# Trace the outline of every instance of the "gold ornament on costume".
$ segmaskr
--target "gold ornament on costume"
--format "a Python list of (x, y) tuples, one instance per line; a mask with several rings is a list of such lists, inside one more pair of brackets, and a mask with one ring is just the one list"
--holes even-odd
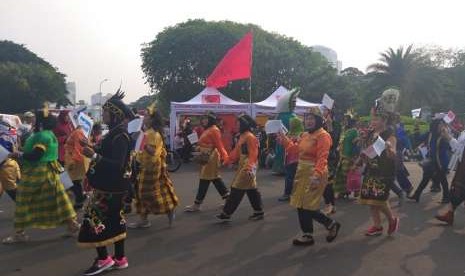
[(46, 118), (48, 117), (49, 113), (49, 106), (48, 102), (44, 102), (42, 112), (43, 110), (43, 117)]

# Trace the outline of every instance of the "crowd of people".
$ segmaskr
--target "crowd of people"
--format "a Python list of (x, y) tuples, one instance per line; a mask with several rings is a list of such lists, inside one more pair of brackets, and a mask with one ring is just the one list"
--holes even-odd
[[(288, 132), (267, 133), (251, 116), (244, 114), (237, 117), (237, 131), (231, 152), (225, 149), (218, 115), (209, 111), (201, 118), (201, 127), (194, 128), (187, 121), (174, 140), (174, 146), (187, 162), (191, 160), (200, 165), (198, 189), (193, 204), (185, 207), (186, 213), (200, 212), (211, 182), (225, 203), (215, 218), (221, 222), (229, 222), (246, 194), (253, 211), (248, 220), (255, 221), (265, 219), (265, 214), (257, 171), (261, 167), (280, 167), (284, 173), (284, 190), (279, 202), (288, 202), (296, 210), (301, 232), (291, 243), (296, 246), (309, 246), (315, 244), (313, 221), (323, 224), (327, 231), (326, 242), (333, 242), (339, 233), (342, 224), (331, 217), (336, 211), (336, 200), (351, 196), (358, 198), (359, 203), (369, 207), (373, 223), (366, 231), (367, 236), (383, 235), (382, 214), (387, 218), (387, 235), (393, 235), (399, 228), (400, 222), (388, 203), (391, 190), (402, 200), (405, 193), (409, 199), (418, 202), (424, 188), (432, 180), (432, 191), (442, 191), (442, 203), (450, 203), (446, 212), (435, 216), (439, 220), (453, 225), (455, 209), (465, 200), (465, 163), (462, 159), (465, 148), (465, 130), (452, 132), (440, 116), (433, 119), (428, 133), (415, 135), (414, 143), (410, 142), (398, 115), (381, 100), (372, 110), (369, 124), (360, 123), (352, 112), (347, 112), (340, 121), (334, 118), (333, 111), (323, 106), (309, 108), (302, 119), (296, 116), (286, 116)], [(78, 245), (85, 248), (95, 248), (97, 257), (83, 275), (96, 275), (110, 269), (123, 269), (128, 267), (128, 260), (125, 254), (126, 228), (150, 228), (149, 215), (166, 214), (169, 226), (173, 223), (179, 199), (166, 168), (165, 122), (154, 104), (146, 108), (142, 130), (138, 133), (128, 134), (127, 123), (138, 116), (122, 102), (125, 93), (119, 91), (103, 105), (103, 123), (109, 126), (109, 132), (102, 137), (102, 125), (95, 124), (88, 138), (80, 126), (73, 126), (66, 111), (61, 112), (56, 119), (46, 108), (24, 114), (24, 124), (16, 129), (4, 121), (0, 121), (0, 145), (11, 153), (0, 165), (0, 181), (2, 190), (15, 202), (14, 233), (3, 239), (3, 243), (9, 244), (28, 241), (27, 228), (47, 229), (66, 225), (68, 235), (77, 237)], [(423, 145), (428, 151), (422, 161), (423, 178), (415, 191), (408, 178), (408, 171), (404, 165), (405, 153)], [(223, 166), (238, 165), (231, 185), (226, 185), (220, 175)], [(130, 212), (134, 204), (139, 221), (127, 224), (125, 213)], [(380, 139), (385, 142), (383, 150), (372, 155), (369, 148)], [(60, 177), (67, 173), (72, 181), (67, 193)], [(199, 135), (198, 142), (191, 144), (187, 136), (194, 131)], [(446, 174), (456, 171), (450, 189)], [(143, 135), (143, 146), (137, 148), (138, 135)], [(290, 106), (295, 105), (296, 95), (290, 95)], [(107, 246), (114, 246), (114, 255), (109, 254)], [(78, 220), (79, 211), (84, 215)], [(327, 206), (321, 210), (323, 201)]]

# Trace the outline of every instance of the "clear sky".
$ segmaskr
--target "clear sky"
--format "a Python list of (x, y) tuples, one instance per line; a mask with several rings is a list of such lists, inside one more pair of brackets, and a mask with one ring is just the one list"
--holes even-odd
[(298, 1), (292, 0), (281, 1), (269, 0), (236, 0), (232, 1), (214, 0), (126, 0), (0, 0), (0, 39), (6, 39), (23, 44), (58, 68), (68, 76), (68, 81), (76, 81), (79, 99), (89, 100), (91, 94), (98, 92), (100, 80), (109, 79), (103, 86), (103, 93), (114, 92), (122, 80), (122, 88), (127, 91), (127, 103), (149, 92), (149, 87), (144, 83), (140, 55), (141, 44), (152, 40), (164, 28), (189, 19), (202, 18), (208, 20), (227, 20), (256, 24), (267, 30), (295, 38), (306, 45), (325, 45), (335, 50), (344, 67), (354, 66), (364, 71), (366, 67), (378, 59), (379, 53), (389, 48), (412, 43), (419, 46), (431, 44), (447, 47), (465, 47), (465, 21), (463, 1), (444, 0), (438, 1), (402, 0), (323, 0), (319, 1), (305, 0)]

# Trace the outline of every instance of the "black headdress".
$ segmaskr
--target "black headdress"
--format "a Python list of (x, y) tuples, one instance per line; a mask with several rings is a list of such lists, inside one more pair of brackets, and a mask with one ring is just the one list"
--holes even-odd
[(35, 116), (36, 118), (34, 131), (48, 130), (52, 130), (56, 125), (57, 121), (55, 117), (53, 115), (49, 114), (49, 107), (47, 102), (46, 101), (43, 105), (42, 109), (36, 110), (35, 112)]
[(109, 99), (107, 100), (103, 106), (103, 110), (107, 110), (112, 116), (114, 118), (118, 121), (122, 121), (125, 119), (129, 119), (131, 120), (135, 118), (135, 114), (132, 111), (122, 100), (125, 96), (125, 93), (119, 89), (118, 89), (116, 93)]
[(238, 119), (240, 124), (240, 131), (241, 133), (256, 128), (256, 124), (257, 125), (254, 119), (250, 116), (246, 114), (241, 114), (243, 115), (239, 115)]

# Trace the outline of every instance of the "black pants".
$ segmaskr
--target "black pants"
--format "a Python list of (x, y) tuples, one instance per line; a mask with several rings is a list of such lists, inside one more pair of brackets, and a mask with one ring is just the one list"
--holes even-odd
[(244, 194), (246, 194), (252, 207), (256, 213), (263, 213), (263, 207), (261, 195), (258, 189), (250, 189), (246, 190), (234, 188), (232, 188), (229, 196), (223, 209), (223, 212), (227, 215), (232, 215), (235, 211), (241, 202), (243, 198)]
[(83, 203), (86, 198), (83, 193), (82, 182), (82, 180), (75, 180), (74, 182), (73, 180), (73, 185), (70, 189), (73, 193), (75, 197), (75, 202), (78, 204)]
[[(201, 204), (203, 201), (206, 195), (211, 181), (210, 180), (200, 179), (199, 184), (199, 186), (197, 194), (195, 201), (196, 204)], [(212, 181), (219, 194), (221, 195), (223, 199), (225, 199), (229, 196), (229, 192), (222, 179), (221, 178), (217, 178)]]
[(313, 233), (313, 220), (315, 220), (326, 227), (328, 229), (331, 225), (333, 222), (333, 220), (322, 213), (320, 210), (314, 211), (313, 211), (300, 208), (297, 209), (298, 213), (298, 216), (301, 229), (303, 233)]
[(429, 167), (431, 168), (424, 168), (423, 172), (423, 176), (421, 181), (415, 192), (413, 197), (416, 198), (420, 198), (421, 195), (423, 191), (426, 187), (430, 180), (436, 181), (441, 184), (443, 195), (443, 199), (449, 199), (449, 185), (447, 180), (446, 171), (442, 169), (441, 169), (436, 165), (434, 166)]
[[(118, 259), (120, 259), (125, 256), (124, 247), (124, 241), (126, 240), (120, 240), (122, 241), (115, 242), (114, 245), (114, 257)], [(98, 247), (97, 246), (96, 251), (97, 249), (98, 259), (103, 260), (107, 258), (108, 256), (108, 252), (106, 247)]]
[(325, 190), (323, 195), (325, 203), (325, 204), (329, 205), (329, 204), (334, 206), (335, 204), (335, 197), (334, 193), (333, 186), (332, 184), (328, 184), (325, 188)]
[(401, 197), (403, 193), (402, 189), (397, 185), (395, 181), (391, 181), (390, 184), (390, 190), (394, 192), (397, 196)]

